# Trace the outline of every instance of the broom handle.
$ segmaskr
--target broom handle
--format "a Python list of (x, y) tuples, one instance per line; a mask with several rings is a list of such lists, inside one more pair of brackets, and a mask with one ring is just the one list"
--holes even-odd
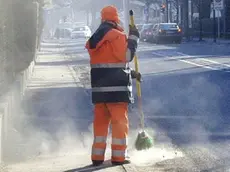
[[(140, 115), (140, 126), (142, 129), (143, 131), (144, 129), (144, 114), (142, 108), (141, 93), (141, 85), (139, 81), (137, 79), (136, 82), (137, 93), (138, 99), (138, 107)], [(130, 11), (130, 23), (131, 27), (134, 27), (135, 26), (134, 19), (133, 11), (131, 9)], [(135, 54), (134, 58), (135, 70), (137, 72), (139, 72), (138, 58), (136, 54)]]

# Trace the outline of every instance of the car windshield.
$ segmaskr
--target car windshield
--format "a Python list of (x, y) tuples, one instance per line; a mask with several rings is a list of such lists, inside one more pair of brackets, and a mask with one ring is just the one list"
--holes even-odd
[(143, 29), (149, 29), (154, 26), (151, 24), (147, 24), (149, 25), (145, 25), (144, 24)]
[(73, 31), (85, 31), (85, 27), (76, 27), (78, 28), (74, 28)]
[(160, 28), (165, 30), (172, 29), (177, 29), (178, 28), (177, 24), (160, 24)]
[(138, 30), (141, 30), (143, 26), (144, 25), (137, 25)]

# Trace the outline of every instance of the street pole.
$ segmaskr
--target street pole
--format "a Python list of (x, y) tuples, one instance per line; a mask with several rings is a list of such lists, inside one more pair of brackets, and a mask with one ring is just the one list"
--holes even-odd
[(219, 16), (220, 12), (218, 9), (218, 19), (217, 17), (218, 21), (218, 40), (220, 37), (220, 14)]
[(182, 23), (181, 22), (181, 4), (179, 4), (178, 11), (179, 9), (178, 14), (178, 22), (181, 26)]
[(177, 16), (176, 20), (177, 22), (178, 25), (179, 23), (179, 0), (177, 0), (176, 3), (176, 9), (177, 7), (176, 11), (177, 15), (176, 13)]
[(169, 7), (169, 2), (168, 1), (170, 0), (166, 0), (166, 21), (168, 24), (169, 20), (169, 8), (168, 5)]
[(215, 11), (216, 11), (213, 5), (213, 31), (214, 41), (216, 44), (216, 18)]
[(130, 0), (123, 0), (123, 4), (124, 18), (124, 28), (126, 33), (128, 33), (129, 29), (129, 14)]
[(202, 41), (202, 36), (203, 38), (202, 31), (203, 33), (202, 28), (203, 30), (202, 25), (202, 21), (201, 8), (201, 3), (202, 5), (201, 1), (203, 0), (199, 0), (199, 41)]
[(170, 19), (170, 7), (171, 3), (170, 5), (170, 0), (168, 0), (167, 5), (167, 18), (168, 18), (167, 22), (170, 23), (171, 22)]
[(183, 9), (184, 21), (185, 35), (186, 38), (188, 42), (189, 40), (189, 16), (188, 12), (189, 14), (189, 9), (188, 8), (189, 4), (188, 0), (185, 0), (184, 2)]
[(168, 19), (169, 17), (169, 23), (173, 22), (172, 21), (172, 4), (171, 0), (169, 2), (169, 9), (168, 12), (169, 10), (168, 16), (169, 14)]
[(225, 39), (226, 37), (226, 0), (223, 0), (224, 5), (223, 12), (223, 33)]
[(192, 1), (190, 0), (188, 0), (188, 18), (189, 32), (189, 41), (191, 37), (192, 27)]

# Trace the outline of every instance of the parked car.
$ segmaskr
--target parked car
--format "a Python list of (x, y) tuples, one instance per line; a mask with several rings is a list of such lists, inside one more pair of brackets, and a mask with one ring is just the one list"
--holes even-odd
[(56, 28), (54, 35), (54, 36), (56, 39), (65, 38), (70, 38), (71, 34), (71, 29), (69, 28)]
[(144, 24), (136, 24), (137, 29), (140, 31), (141, 31)]
[(155, 25), (154, 26), (152, 30), (153, 30), (153, 32), (151, 40), (155, 42), (155, 43), (159, 43), (163, 41), (168, 41), (172, 42), (181, 43), (182, 39), (182, 32), (180, 28), (177, 23), (160, 23)]
[(140, 40), (143, 41), (149, 41), (152, 36), (152, 29), (154, 25), (155, 24), (149, 23), (151, 24), (144, 24), (140, 32)]
[(79, 38), (87, 38), (91, 37), (91, 33), (92, 35), (90, 28), (87, 26), (78, 26), (74, 27), (72, 31), (71, 36), (72, 39)]

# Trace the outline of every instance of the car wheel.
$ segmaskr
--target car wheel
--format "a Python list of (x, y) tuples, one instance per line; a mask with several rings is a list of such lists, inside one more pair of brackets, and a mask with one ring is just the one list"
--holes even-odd
[(156, 40), (153, 36), (152, 39), (152, 43), (156, 43)]
[(176, 42), (177, 44), (181, 44), (182, 40), (177, 40)]
[(160, 43), (159, 39), (156, 38), (155, 41), (156, 44), (159, 44)]
[(154, 41), (154, 39), (152, 38), (150, 38), (150, 43), (153, 43)]
[(146, 42), (150, 42), (151, 41), (150, 38), (146, 38)]

